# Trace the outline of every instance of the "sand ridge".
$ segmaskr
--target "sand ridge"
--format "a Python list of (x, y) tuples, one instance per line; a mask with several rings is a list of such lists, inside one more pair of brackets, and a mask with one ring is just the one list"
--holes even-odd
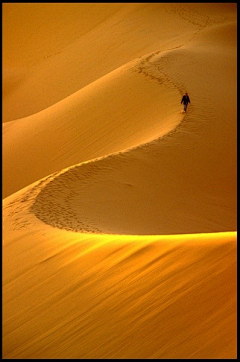
[[(39, 218), (51, 225), (76, 231), (131, 234), (168, 234), (231, 231), (236, 230), (236, 201), (235, 197), (236, 183), (235, 167), (231, 168), (218, 157), (225, 151), (234, 158), (235, 143), (234, 134), (236, 123), (228, 124), (214, 105), (216, 92), (209, 95), (207, 111), (203, 121), (197, 118), (206, 100), (201, 92), (195, 89), (197, 115), (194, 108), (185, 116), (184, 121), (168, 134), (166, 125), (161, 124), (166, 133), (165, 137), (156, 138), (151, 144), (136, 147), (133, 151), (129, 150), (109, 157), (68, 169), (48, 185), (38, 196), (32, 209)], [(190, 41), (189, 47), (174, 49), (163, 54), (154, 53), (145, 57), (132, 70), (145, 78), (158, 84), (174, 82), (175, 88), (180, 87), (181, 73), (174, 73), (174, 77), (159, 70), (166, 60), (170, 71), (171, 59), (179, 57), (178, 67), (181, 69), (185, 61), (184, 54), (188, 53), (188, 68), (194, 67), (198, 50), (192, 50)], [(217, 97), (218, 101), (232, 90), (231, 79), (222, 77), (225, 87), (225, 94)], [(198, 69), (205, 69), (207, 47), (204, 59), (198, 56)], [(217, 79), (220, 75), (216, 60), (216, 68), (211, 73), (212, 78)], [(208, 51), (209, 61), (213, 64), (212, 52)], [(178, 182), (174, 184), (172, 178), (177, 178)], [(228, 105), (232, 110), (236, 104)], [(226, 57), (225, 67), (229, 66)], [(93, 206), (102, 205), (103, 209)], [(159, 201), (154, 203), (156, 196)], [(133, 166), (134, 173), (130, 172)], [(222, 192), (225, 187), (225, 196)], [(151, 154), (151, 162), (148, 161)]]
[[(236, 4), (80, 4), (4, 4), (3, 11), (3, 242), (3, 357), (20, 359), (51, 358), (236, 358), (237, 351), (236, 326), (237, 315), (236, 280), (236, 106)], [(182, 114), (181, 96), (187, 91), (191, 100), (186, 114)]]
[[(149, 55), (139, 60), (135, 60), (111, 73), (38, 114), (4, 124), (3, 131), (3, 142), (5, 151), (3, 155), (4, 178), (3, 183), (3, 193), (5, 197), (23, 187), (41, 178), (70, 165), (135, 146), (161, 136), (175, 127), (183, 117), (178, 111), (174, 98), (180, 98), (180, 92), (170, 81), (149, 63)], [(42, 152), (41, 148), (48, 149), (48, 160)], [(28, 173), (20, 173), (20, 169), (30, 167)], [(153, 80), (153, 84), (149, 83), (149, 79)], [(19, 147), (23, 150), (19, 154)], [(9, 177), (15, 173), (16, 177)], [(25, 158), (21, 157), (24, 152)]]

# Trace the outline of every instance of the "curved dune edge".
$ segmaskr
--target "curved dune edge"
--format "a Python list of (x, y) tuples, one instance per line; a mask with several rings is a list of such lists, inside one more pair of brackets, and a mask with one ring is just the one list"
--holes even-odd
[[(112, 12), (108, 4), (103, 4), (100, 27), (98, 9), (90, 6), (96, 17), (78, 8), (79, 13), (66, 13), (69, 4), (57, 5), (59, 13), (46, 11), (46, 4), (39, 4), (39, 8), (48, 18), (45, 23), (33, 4), (14, 5), (21, 32), (16, 22), (5, 22), (16, 35), (14, 39), (18, 49), (6, 37), (6, 44), (14, 56), (9, 58), (13, 67), (6, 75), (14, 92), (5, 99), (6, 120), (43, 110), (28, 119), (21, 119), (6, 126), (9, 136), (9, 174), (5, 181), (13, 183), (12, 191), (3, 201), (3, 341), (3, 359), (237, 359), (237, 315), (236, 130), (236, 73), (236, 4), (152, 4), (145, 4), (111, 4), (122, 9)], [(180, 94), (189, 91), (192, 102), (182, 122)], [(14, 66), (18, 64), (18, 58), (27, 65), (35, 61), (40, 61), (21, 75)], [(76, 40), (75, 26), (80, 27), (84, 19), (86, 35)], [(34, 30), (41, 26), (28, 41), (30, 23), (34, 23)], [(83, 128), (79, 128), (78, 116), (82, 108)], [(158, 85), (162, 78), (166, 83), (166, 92)], [(55, 18), (64, 19), (61, 28)], [(136, 59), (130, 72), (130, 59)], [(25, 11), (29, 5), (34, 15)], [(70, 98), (55, 103), (71, 93)], [(17, 6), (26, 14), (22, 18)]]
[[(94, 161), (77, 165), (61, 172), (49, 178), (39, 192), (30, 208), (36, 217), (47, 224), (60, 229), (84, 233), (131, 235), (158, 235), (189, 234), (235, 231), (235, 223), (231, 212), (226, 211), (221, 199), (213, 207), (210, 200), (201, 198), (201, 194), (197, 195), (199, 201), (187, 200), (185, 195), (179, 197), (179, 191), (176, 196), (169, 194), (161, 195), (161, 186), (157, 191), (158, 183), (147, 192), (144, 184), (139, 186), (126, 172), (130, 167), (135, 167), (134, 162), (129, 162), (125, 154), (118, 154)], [(159, 203), (153, 204), (156, 194), (160, 199)], [(120, 160), (116, 165), (110, 161), (114, 158)], [(172, 204), (176, 204), (176, 209), (173, 210)], [(205, 211), (211, 206), (210, 212)], [(168, 207), (173, 211), (168, 213)], [(139, 173), (143, 171), (140, 166)], [(138, 162), (133, 158), (138, 167)], [(165, 202), (160, 202), (163, 197)], [(114, 175), (119, 176), (114, 179)], [(131, 205), (135, 205), (134, 210)]]
[[(166, 136), (149, 144), (140, 145), (134, 149), (118, 153), (73, 166), (51, 176), (51, 182), (42, 187), (31, 209), (41, 220), (55, 226), (73, 231), (117, 234), (150, 235), (211, 232), (230, 231), (236, 230), (235, 224), (234, 179), (234, 168), (230, 169), (232, 173), (232, 189), (229, 183), (230, 178), (229, 169), (223, 169), (217, 151), (221, 152), (225, 151), (233, 160), (235, 147), (232, 137), (235, 128), (234, 121), (227, 125), (221, 117), (221, 124), (214, 122), (221, 113), (216, 106), (216, 101), (213, 96), (211, 100), (213, 104), (204, 123), (200, 123), (196, 115), (187, 115), (187, 120)], [(205, 67), (205, 61), (200, 56), (198, 47), (194, 50), (189, 47), (176, 50), (178, 52), (168, 51), (158, 57), (158, 52), (152, 53), (136, 64), (135, 70), (146, 76), (149, 83), (149, 77), (153, 77), (159, 84), (164, 73), (164, 81), (176, 82), (173, 87), (177, 90), (180, 84), (178, 77), (180, 73), (175, 71), (175, 79), (171, 74), (171, 67), (159, 77), (159, 66), (166, 61), (171, 66), (171, 60), (175, 57), (187, 56), (194, 69), (197, 55), (199, 60), (199, 67)], [(128, 180), (128, 172), (132, 167), (143, 182), (146, 177), (140, 164), (145, 168), (151, 176), (148, 180), (154, 181), (153, 191), (160, 190), (165, 187), (165, 191), (160, 196), (159, 208), (151, 209), (151, 203), (146, 196), (148, 191), (149, 183), (142, 184), (147, 187), (138, 187), (138, 192), (134, 193), (134, 182)], [(98, 219), (108, 219), (108, 216), (117, 215), (119, 208), (123, 213), (118, 219), (126, 220), (125, 214), (129, 207), (125, 208), (121, 203), (130, 206), (133, 200), (132, 204), (137, 206), (129, 219), (133, 224), (133, 218), (138, 219), (137, 211), (148, 204), (149, 208), (145, 211), (142, 219), (136, 220), (134, 232), (129, 225), (118, 225), (116, 229), (103, 224), (104, 220), (100, 220), (103, 225), (98, 225)], [(113, 208), (108, 208), (108, 214), (94, 206), (97, 203), (113, 202), (108, 196), (115, 196), (118, 189), (123, 200), (118, 199)], [(226, 191), (233, 193), (225, 197), (221, 188), (215, 189), (213, 171), (215, 167), (222, 180), (222, 187), (229, 185)], [(206, 198), (206, 193), (211, 193), (208, 188), (199, 193), (198, 188), (206, 183), (206, 175), (212, 179), (212, 195)], [(181, 183), (170, 183), (177, 190), (169, 190), (168, 181), (172, 179), (172, 174), (178, 180), (181, 176)], [(226, 82), (225, 92), (232, 95), (231, 79), (221, 79)], [(198, 35), (197, 45), (208, 36), (208, 31)], [(150, 226), (152, 213), (157, 216), (153, 233)], [(220, 52), (221, 48), (220, 38), (214, 27), (214, 33)], [(174, 160), (185, 163), (183, 170), (174, 164)], [(86, 174), (91, 187), (87, 187), (83, 182), (80, 186), (80, 181), (84, 181)], [(161, 177), (163, 167), (166, 177), (159, 184), (157, 178)], [(231, 32), (235, 29), (231, 25), (220, 29)], [(188, 220), (191, 225), (190, 230), (183, 224), (184, 219)], [(208, 56), (209, 60), (213, 64), (212, 52), (210, 47)], [(149, 166), (153, 162), (155, 170), (152, 174)], [(138, 230), (137, 223), (142, 224), (143, 232)], [(213, 158), (212, 149), (214, 144), (216, 159)], [(219, 70), (216, 66), (214, 77), (219, 74)], [(227, 59), (225, 51), (222, 56), (229, 62), (232, 58)], [(150, 200), (157, 201), (152, 192)], [(110, 194), (105, 184), (112, 188)], [(174, 191), (175, 201), (170, 200)], [(145, 192), (145, 200), (142, 196), (141, 191)], [(201, 101), (201, 94), (196, 93)], [(119, 167), (124, 174), (119, 174)], [(71, 184), (71, 177), (76, 180)], [(104, 197), (100, 202), (99, 195)], [(204, 164), (207, 160), (207, 170)], [(197, 177), (190, 179), (196, 173)], [(188, 192), (191, 188), (191, 198)], [(149, 217), (146, 223), (145, 216)], [(166, 215), (169, 220), (166, 224)], [(130, 198), (133, 193), (134, 199)], [(149, 229), (145, 228), (148, 224)], [(101, 183), (103, 188), (99, 187)]]
[(29, 209), (44, 182), (44, 179), (28, 192), (29, 186), (4, 200), (3, 261), (3, 358), (167, 358), (236, 358), (237, 349), (236, 324), (237, 317), (236, 288), (236, 232), (203, 233), (199, 234), (150, 236), (103, 235), (78, 233), (52, 227), (40, 221)]
[[(173, 226), (174, 222), (169, 225), (165, 214), (162, 215), (166, 227), (162, 230), (158, 225), (158, 213), (154, 209), (155, 221), (154, 233), (146, 226), (151, 223), (152, 214), (147, 208), (145, 212), (141, 210), (142, 205), (149, 204), (151, 209), (151, 200), (144, 198), (141, 206), (138, 200), (142, 200), (141, 191), (135, 194), (132, 201), (131, 194), (135, 184), (128, 180), (129, 167), (135, 170), (138, 175), (138, 158), (141, 166), (146, 167), (146, 161), (150, 155), (160, 157), (163, 149), (165, 149), (171, 139), (178, 139), (181, 134), (181, 128), (185, 134), (185, 129), (189, 127), (187, 123), (181, 123), (172, 131), (159, 139), (136, 147), (75, 165), (50, 175), (5, 199), (6, 204), (24, 203), (30, 199), (30, 204), (26, 203), (26, 210), (30, 211), (40, 220), (49, 225), (59, 229), (83, 233), (96, 234), (130, 236), (152, 235), (205, 234), (228, 232), (235, 232), (234, 226), (213, 230), (199, 224), (196, 229), (177, 229), (182, 221), (178, 221), (176, 230)], [(114, 228), (115, 216), (123, 221), (129, 217), (128, 229), (124, 229)], [(98, 225), (98, 219), (108, 219), (111, 215), (112, 230)], [(135, 225), (135, 231), (131, 228), (135, 215), (139, 209), (145, 217)], [(95, 203), (102, 205), (109, 202), (113, 204), (106, 216), (106, 209), (95, 207)], [(123, 206), (113, 201), (117, 194), (121, 195)], [(138, 205), (128, 216), (128, 208), (131, 204)], [(171, 221), (176, 218), (173, 209), (169, 216)], [(142, 232), (137, 229), (142, 221)], [(119, 206), (123, 208), (122, 214), (118, 212)], [(200, 219), (205, 216), (205, 210), (202, 211)], [(154, 187), (161, 189), (161, 182)], [(194, 218), (192, 214), (191, 225), (194, 225)], [(160, 203), (159, 212), (165, 203)], [(183, 221), (187, 215), (183, 212)], [(126, 172), (123, 170), (127, 166)], [(94, 191), (92, 195), (90, 190)]]
[[(14, 229), (24, 228), (28, 224), (29, 212), (35, 215), (40, 220), (46, 224), (63, 230), (98, 235), (104, 234), (103, 232), (95, 227), (90, 227), (79, 222), (76, 223), (80, 226), (70, 227), (65, 226), (60, 222), (65, 220), (65, 216), (63, 213), (59, 220), (58, 219), (61, 213), (58, 202), (60, 201), (58, 190), (58, 185), (55, 190), (55, 182), (58, 183), (59, 177), (64, 176), (68, 178), (68, 174), (80, 169), (79, 180), (87, 181), (85, 175), (80, 176), (82, 168), (87, 167), (94, 168), (96, 163), (106, 161), (115, 162), (115, 158), (120, 156), (120, 159), (135, 150), (138, 151), (147, 146), (154, 143), (160, 139), (161, 140), (175, 132), (176, 130), (181, 124), (180, 122), (175, 128), (166, 133), (158, 139), (119, 151), (111, 154), (70, 166), (58, 172), (53, 173), (41, 179), (3, 199), (3, 208), (5, 211), (5, 218), (12, 223)], [(48, 185), (53, 185), (54, 190), (50, 191), (51, 196), (49, 200), (48, 193)], [(63, 185), (62, 191), (69, 190), (63, 181), (62, 187)], [(45, 206), (45, 196), (47, 192), (47, 203)], [(55, 213), (54, 207), (58, 208), (57, 215)], [(56, 216), (55, 222), (51, 216), (52, 215)], [(52, 204), (51, 195), (52, 195), (54, 199)], [(15, 211), (7, 211), (12, 209), (12, 206)], [(55, 195), (51, 193), (54, 192), (57, 191)], [(114, 233), (109, 232), (113, 236)]]
[[(161, 63), (162, 53), (154, 52), (134, 60), (115, 70), (52, 106), (32, 116), (6, 123), (3, 128), (3, 145), (4, 149), (3, 160), (3, 195), (6, 197), (32, 183), (52, 173), (78, 163), (134, 147), (162, 136), (174, 129), (184, 118), (175, 99), (180, 99), (181, 95), (179, 88), (156, 66), (150, 61), (153, 56)], [(28, 172), (20, 172), (24, 167)], [(47, 159), (43, 149), (47, 151)]]

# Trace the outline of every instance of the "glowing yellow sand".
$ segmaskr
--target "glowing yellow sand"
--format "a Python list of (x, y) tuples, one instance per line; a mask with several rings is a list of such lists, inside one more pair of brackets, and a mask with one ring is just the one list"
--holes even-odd
[[(236, 76), (236, 4), (142, 4), (78, 4), (5, 4), (3, 8), (3, 293), (3, 359), (130, 358), (236, 358)], [(187, 91), (191, 100), (186, 114), (182, 114), (181, 97)]]

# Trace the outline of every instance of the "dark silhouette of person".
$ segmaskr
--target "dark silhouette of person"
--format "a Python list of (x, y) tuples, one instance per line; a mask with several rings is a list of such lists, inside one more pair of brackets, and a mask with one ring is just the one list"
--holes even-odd
[(184, 93), (186, 94), (182, 97), (181, 104), (182, 104), (184, 105), (183, 112), (186, 112), (187, 110), (188, 103), (190, 103), (190, 99), (188, 95), (188, 93)]

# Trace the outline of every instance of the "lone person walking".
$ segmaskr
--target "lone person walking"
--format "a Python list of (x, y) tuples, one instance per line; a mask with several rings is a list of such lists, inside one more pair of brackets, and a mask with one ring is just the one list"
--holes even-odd
[(183, 111), (184, 112), (188, 111), (187, 110), (188, 103), (190, 103), (190, 99), (187, 93), (184, 93), (186, 94), (182, 97), (181, 104), (183, 103), (184, 106)]

